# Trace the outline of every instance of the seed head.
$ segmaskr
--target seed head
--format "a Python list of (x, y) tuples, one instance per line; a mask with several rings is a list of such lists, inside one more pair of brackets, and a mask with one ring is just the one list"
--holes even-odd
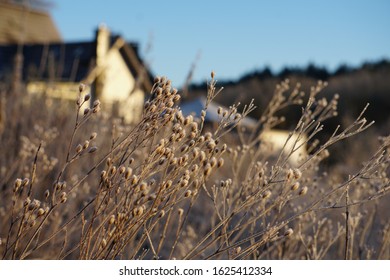
[(206, 176), (206, 177), (210, 175), (212, 168), (210, 164), (211, 163), (207, 163), (204, 169), (204, 176)]
[(28, 185), (29, 181), (29, 179), (28, 178), (24, 178), (21, 185), (23, 186), (21, 187), (24, 187)]
[(87, 149), (89, 146), (89, 142), (87, 139), (84, 143), (82, 148), (85, 149)]
[(291, 190), (294, 191), (298, 189), (300, 185), (300, 183), (299, 182), (295, 182), (291, 187)]
[(191, 190), (187, 190), (184, 195), (184, 197), (189, 198), (187, 197), (191, 196), (192, 193)]
[(125, 166), (121, 166), (119, 169), (119, 174), (121, 174), (122, 175), (126, 170)]
[(286, 230), (284, 234), (285, 237), (291, 236), (293, 233), (293, 229), (290, 228)]
[(111, 225), (114, 224), (115, 220), (115, 215), (111, 215), (109, 220), (109, 224)]
[(184, 125), (188, 125), (192, 123), (193, 121), (193, 117), (194, 116), (190, 115), (186, 117), (184, 121)]
[(217, 161), (215, 157), (212, 157), (209, 162), (210, 162), (211, 167), (215, 167), (217, 163)]
[(291, 180), (293, 178), (294, 174), (293, 170), (291, 169), (289, 169), (286, 176), (287, 180)]
[(27, 197), (24, 202), (23, 204), (25, 208), (27, 206), (31, 203), (31, 199), (28, 197)]
[(262, 198), (264, 199), (269, 198), (271, 195), (272, 194), (271, 191), (267, 190), (263, 193)]
[(128, 180), (132, 174), (132, 168), (128, 167), (126, 170), (125, 177), (126, 180)]
[(161, 77), (160, 76), (156, 76), (154, 79), (154, 83), (160, 83), (161, 79)]
[(178, 215), (181, 216), (183, 215), (184, 211), (182, 208), (179, 208), (178, 211)]
[(22, 180), (18, 178), (19, 179), (16, 179), (14, 183), (14, 187), (13, 191), (16, 192), (18, 191), (22, 183)]
[(293, 175), (295, 180), (297, 180), (301, 178), (302, 174), (302, 172), (298, 169), (297, 168), (293, 170)]
[(79, 92), (82, 93), (85, 89), (86, 88), (85, 84), (81, 83), (79, 86)]
[(110, 176), (112, 176), (116, 173), (117, 169), (116, 166), (111, 166), (110, 170), (109, 171)]
[(90, 109), (89, 108), (85, 108), (84, 111), (84, 116), (88, 114), (90, 111)]
[(308, 190), (307, 186), (304, 187), (300, 190), (299, 195), (303, 196), (304, 195), (306, 194)]
[(80, 145), (82, 144), (78, 144), (76, 148), (76, 153), (80, 153), (83, 149), (84, 148)]
[(181, 180), (180, 181), (180, 187), (184, 188), (185, 187), (188, 185), (189, 181), (185, 179)]
[(158, 216), (158, 218), (161, 218), (165, 216), (165, 211), (163, 210), (161, 210)]
[(133, 175), (131, 179), (131, 184), (133, 185), (137, 184), (139, 180), (137, 176), (138, 175)]
[(39, 217), (45, 214), (45, 210), (43, 208), (39, 208), (37, 213), (38, 217)]
[(134, 209), (133, 212), (133, 216), (135, 217), (140, 216), (142, 215), (144, 211), (143, 207), (138, 207)]

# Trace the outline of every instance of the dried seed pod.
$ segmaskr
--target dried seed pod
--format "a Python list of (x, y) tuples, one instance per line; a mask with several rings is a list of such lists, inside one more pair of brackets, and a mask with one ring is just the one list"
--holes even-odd
[(224, 159), (222, 158), (221, 157), (218, 161), (217, 167), (219, 168), (223, 166), (224, 164)]
[(147, 183), (143, 181), (142, 181), (139, 186), (140, 187), (140, 191), (142, 191), (142, 192), (146, 190), (147, 188)]
[(79, 97), (76, 102), (76, 103), (79, 107), (82, 103), (83, 102), (83, 98), (81, 97)]
[(84, 114), (85, 117), (90, 111), (90, 109), (89, 108), (85, 108), (84, 111), (83, 115)]
[(298, 189), (300, 185), (300, 184), (301, 183), (297, 182), (295, 183), (291, 186), (291, 190), (294, 191)]
[(184, 188), (185, 187), (188, 185), (189, 181), (185, 179), (181, 180), (180, 181), (180, 187)]
[(191, 169), (191, 172), (194, 173), (198, 171), (199, 167), (197, 164), (194, 164)]
[(96, 152), (98, 148), (95, 146), (91, 147), (88, 151), (88, 153), (92, 153)]
[(44, 194), (46, 200), (49, 196), (50, 194), (50, 193), (49, 189), (48, 191), (47, 189)]
[(292, 235), (293, 233), (293, 229), (290, 228), (288, 229), (284, 232), (284, 236), (287, 237)]
[(299, 195), (303, 196), (304, 195), (306, 194), (308, 190), (307, 186), (304, 187), (300, 190)]
[(209, 176), (211, 172), (212, 169), (210, 163), (207, 163), (204, 168), (204, 172), (203, 173), (205, 177)]
[(161, 218), (165, 216), (165, 211), (163, 210), (161, 210), (158, 216), (158, 218)]
[(37, 214), (38, 218), (39, 217), (45, 214), (45, 210), (43, 208), (39, 208)]
[(62, 192), (60, 196), (61, 199), (66, 197), (67, 196), (66, 192)]
[(82, 93), (85, 89), (86, 88), (85, 84), (81, 83), (80, 82), (79, 88), (79, 92)]
[(117, 170), (116, 166), (111, 166), (110, 170), (109, 171), (110, 176), (116, 175), (115, 174)]
[(115, 215), (111, 215), (109, 220), (109, 224), (111, 225), (115, 223)]
[(210, 139), (207, 143), (206, 141), (206, 147), (210, 150), (214, 149), (216, 146), (215, 141), (211, 139), (211, 141)]
[(25, 208), (27, 206), (31, 203), (31, 199), (28, 197), (27, 197), (24, 202), (23, 204)]
[(76, 148), (76, 153), (80, 153), (83, 149), (82, 145), (80, 144), (78, 144)]
[(298, 169), (297, 168), (293, 170), (293, 175), (295, 180), (297, 180), (301, 178), (302, 174), (302, 172)]
[(212, 157), (209, 162), (212, 168), (216, 166), (217, 162), (216, 158), (214, 157)]
[(96, 108), (99, 106), (100, 106), (100, 101), (99, 100), (95, 100), (93, 104), (93, 107)]
[(173, 182), (170, 180), (168, 180), (164, 185), (164, 189), (167, 189), (171, 187)]
[(90, 135), (90, 138), (88, 139), (93, 140), (97, 137), (97, 134), (98, 133), (94, 132)]
[(137, 184), (139, 180), (137, 175), (133, 175), (131, 179), (131, 184), (133, 185)]
[(204, 151), (200, 151), (199, 161), (202, 162), (204, 162), (206, 159), (206, 153)]
[(144, 211), (143, 207), (138, 207), (134, 209), (132, 214), (133, 214), (134, 217), (140, 216), (142, 215)]
[(59, 187), (61, 190), (65, 189), (67, 185), (66, 182), (67, 181), (63, 181), (59, 182)]
[(159, 165), (163, 165), (166, 161), (166, 157), (161, 157), (163, 158), (160, 158), (158, 163)]
[(188, 125), (192, 123), (193, 121), (193, 117), (194, 116), (190, 115), (186, 117), (184, 121), (184, 125)]
[(192, 132), (193, 132), (197, 133), (198, 131), (198, 123), (196, 122), (192, 122), (190, 126)]
[(123, 166), (122, 165), (119, 169), (119, 174), (123, 174), (126, 170), (127, 169)]
[(133, 171), (132, 168), (128, 167), (126, 170), (125, 177), (126, 180), (128, 180), (132, 174)]
[(184, 197), (189, 198), (187, 197), (191, 196), (192, 192), (191, 190), (187, 190), (184, 194)]
[(155, 84), (160, 83), (161, 79), (161, 77), (160, 76), (156, 76), (154, 79), (154, 83), (157, 83)]
[(263, 193), (262, 198), (264, 199), (268, 198), (272, 195), (271, 191), (267, 190)]
[(28, 178), (24, 178), (21, 185), (23, 187), (27, 186), (29, 183), (29, 179)]
[(13, 192), (17, 192), (21, 186), (22, 184), (22, 180), (18, 178), (18, 179), (15, 180), (14, 185)]
[(293, 178), (294, 174), (293, 170), (291, 169), (289, 169), (286, 176), (287, 180), (291, 180)]

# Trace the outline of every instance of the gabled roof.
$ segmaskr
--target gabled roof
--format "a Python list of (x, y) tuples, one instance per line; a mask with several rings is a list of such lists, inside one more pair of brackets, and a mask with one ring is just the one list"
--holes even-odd
[(62, 40), (60, 35), (50, 15), (44, 11), (40, 11), (26, 7), (20, 4), (15, 4), (0, 2), (0, 44), (15, 44), (20, 42), (29, 43), (61, 42)]
[[(28, 44), (23, 46), (23, 80), (44, 80), (67, 81), (81, 81), (94, 66), (94, 59), (96, 55), (95, 42), (82, 42), (76, 43), (36, 44)], [(7, 74), (11, 73), (14, 66), (13, 62), (18, 49), (17, 45), (8, 45), (4, 46), (0, 46), (0, 79), (4, 78)]]
[[(184, 102), (179, 106), (182, 111), (183, 115), (187, 116), (188, 115), (192, 115), (199, 118), (202, 110), (206, 107), (206, 97), (202, 96), (189, 101)], [(222, 105), (221, 105), (214, 101), (211, 101), (207, 108), (205, 121), (212, 123), (218, 123), (222, 118), (218, 113), (218, 108), (220, 107), (224, 110), (230, 110)], [(240, 125), (248, 127), (254, 127), (257, 122), (253, 119), (249, 117), (246, 117), (240, 121)]]
[[(46, 44), (23, 44), (23, 81), (42, 80), (80, 82), (87, 77), (96, 66), (96, 41), (89, 42), (60, 43)], [(146, 92), (152, 88), (152, 75), (145, 67), (138, 53), (138, 46), (133, 43), (126, 43), (120, 36), (110, 36), (110, 48), (120, 41), (119, 50), (130, 71), (135, 78), (144, 75), (142, 86)], [(0, 45), (0, 80), (6, 79), (12, 72), (14, 65), (14, 58), (17, 53), (18, 45), (14, 44), (12, 45)]]

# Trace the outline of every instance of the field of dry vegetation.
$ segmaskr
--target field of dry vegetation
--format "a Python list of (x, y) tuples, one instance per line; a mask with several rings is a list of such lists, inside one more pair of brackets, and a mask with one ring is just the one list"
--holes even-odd
[[(0, 154), (0, 253), (1, 259), (390, 259), (389, 181), (390, 137), (383, 137), (375, 141), (376, 150), (361, 162), (351, 165), (351, 160), (335, 167), (325, 164), (333, 147), (366, 133), (375, 125), (364, 117), (365, 107), (347, 126), (333, 127), (334, 133), (324, 140), (320, 137), (324, 121), (337, 115), (338, 95), (328, 100), (320, 95), (327, 83), (319, 82), (304, 94), (298, 86), (285, 81), (278, 85), (271, 100), (259, 119), (257, 127), (249, 130), (240, 126), (240, 120), (252, 111), (256, 104), (231, 106), (228, 111), (218, 110), (221, 120), (215, 127), (204, 123), (206, 111), (202, 112), (201, 119), (183, 115), (180, 110), (180, 95), (167, 78), (156, 77), (149, 101), (145, 103), (142, 120), (135, 125), (127, 125), (105, 114), (105, 108), (96, 99), (90, 109), (81, 109), (91, 95), (80, 85), (80, 99), (70, 107), (67, 102), (30, 96), (18, 99), (4, 91), (2, 101), (2, 122)], [(292, 132), (289, 143), (279, 155), (273, 155), (260, 137), (263, 132), (286, 120), (278, 112), (292, 105), (303, 113)], [(213, 73), (207, 89), (208, 102), (221, 94)], [(301, 156), (298, 164), (291, 164), (290, 157), (299, 151), (300, 145), (306, 145), (309, 153)], [(365, 147), (360, 144), (354, 154), (349, 155), (352, 160)]]

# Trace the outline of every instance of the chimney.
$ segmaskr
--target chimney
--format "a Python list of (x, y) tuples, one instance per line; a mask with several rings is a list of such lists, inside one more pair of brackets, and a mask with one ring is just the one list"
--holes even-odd
[(105, 81), (104, 69), (106, 61), (106, 57), (110, 47), (110, 32), (105, 24), (100, 24), (96, 33), (96, 65), (98, 69), (98, 74), (96, 78), (96, 82), (95, 89), (96, 98), (101, 98)]

